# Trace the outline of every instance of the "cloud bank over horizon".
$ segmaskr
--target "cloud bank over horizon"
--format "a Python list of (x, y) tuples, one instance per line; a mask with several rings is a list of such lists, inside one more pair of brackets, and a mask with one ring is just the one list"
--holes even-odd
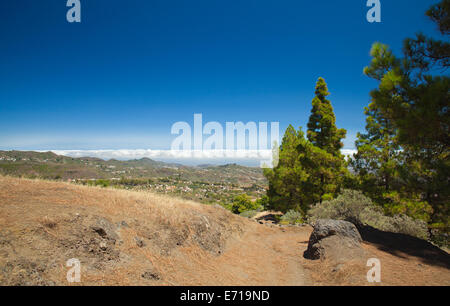
[[(56, 154), (75, 158), (88, 157), (100, 158), (106, 160), (110, 159), (125, 160), (148, 158), (166, 162), (174, 162), (189, 165), (196, 165), (205, 163), (212, 164), (219, 164), (236, 163), (249, 166), (259, 166), (261, 161), (266, 161), (272, 159), (272, 150), (205, 150), (201, 151), (191, 150), (164, 150), (142, 149), (120, 149), (116, 150), (49, 150)], [(353, 149), (342, 149), (341, 151), (345, 156), (349, 156), (357, 152)]]

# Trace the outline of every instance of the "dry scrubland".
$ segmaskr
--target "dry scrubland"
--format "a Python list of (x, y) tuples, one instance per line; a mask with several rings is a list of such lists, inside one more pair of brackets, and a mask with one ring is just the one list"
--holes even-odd
[[(303, 256), (311, 230), (311, 226), (297, 227), (284, 227), (263, 225), (230, 213), (222, 208), (149, 193), (81, 186), (65, 183), (22, 179), (0, 176), (0, 285), (67, 285), (65, 262), (71, 258), (78, 258), (82, 265), (81, 285), (346, 285), (367, 285), (365, 257), (344, 263), (306, 260)], [(382, 285), (450, 285), (450, 272), (448, 262), (448, 254), (436, 253), (436, 261), (432, 261), (435, 250), (427, 250), (428, 254), (395, 251), (373, 242), (364, 242), (363, 246), (369, 256), (380, 258), (382, 265)]]

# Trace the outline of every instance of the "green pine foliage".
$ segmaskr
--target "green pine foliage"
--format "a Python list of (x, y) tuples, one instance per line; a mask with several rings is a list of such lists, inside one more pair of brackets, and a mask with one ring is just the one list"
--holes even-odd
[[(347, 164), (340, 152), (346, 131), (337, 127), (335, 115), (331, 103), (327, 98), (330, 94), (323, 78), (318, 79), (307, 129), (306, 138), (302, 130), (289, 126), (285, 133), (279, 152), (279, 162), (277, 166), (264, 172), (269, 184), (267, 195), (269, 208), (295, 215), (299, 213), (303, 216), (309, 212), (311, 216), (350, 219), (385, 230), (407, 233), (426, 239), (428, 232), (424, 224), (428, 224), (434, 242), (446, 244), (450, 223), (449, 212), (450, 206), (450, 77), (444, 73), (449, 67), (450, 0), (442, 0), (427, 11), (427, 16), (436, 23), (443, 39), (431, 38), (419, 33), (416, 37), (404, 40), (403, 58), (396, 57), (387, 45), (374, 43), (371, 52), (372, 59), (369, 66), (364, 69), (364, 73), (378, 82), (378, 88), (372, 91), (370, 104), (365, 108), (366, 122), (366, 131), (357, 135), (356, 145), (357, 151)], [(344, 187), (360, 191), (344, 191), (343, 195), (335, 199)], [(352, 166), (353, 175), (347, 171), (347, 166)]]
[(329, 95), (327, 85), (323, 78), (319, 78), (316, 84), (315, 94), (317, 94), (312, 101), (312, 108), (311, 113), (307, 127), (308, 127), (307, 134), (308, 140), (315, 146), (326, 151), (327, 152), (336, 156), (340, 156), (340, 150), (343, 145), (342, 140), (346, 135), (346, 129), (338, 129), (336, 126), (336, 119), (333, 108), (330, 101), (325, 98)]
[(316, 87), (316, 96), (312, 102), (311, 116), (308, 125), (308, 140), (301, 128), (297, 130), (291, 125), (287, 128), (280, 147), (278, 165), (272, 169), (264, 170), (269, 183), (268, 195), (271, 207), (273, 209), (285, 212), (292, 210), (305, 214), (311, 205), (321, 201), (331, 199), (337, 195), (348, 173), (345, 160), (340, 152), (342, 138), (345, 137), (345, 130), (336, 128), (335, 117), (330, 101), (325, 98), (328, 94), (327, 86), (323, 78), (319, 78)]
[(304, 189), (304, 182), (308, 179), (308, 175), (301, 163), (300, 158), (300, 153), (297, 148), (307, 146), (307, 142), (301, 129), (297, 130), (290, 124), (284, 135), (279, 151), (279, 161), (277, 166), (272, 169), (265, 169), (264, 173), (269, 182), (269, 188), (267, 193), (270, 203), (270, 208), (272, 209), (286, 212), (291, 209), (299, 211), (306, 209), (306, 200), (305, 196), (307, 192)]
[(425, 201), (423, 201), (419, 194), (407, 186), (406, 182), (409, 174), (409, 168), (406, 162), (406, 156), (398, 142), (397, 130), (391, 121), (383, 116), (375, 102), (371, 102), (365, 109), (366, 121), (366, 134), (358, 133), (355, 144), (357, 152), (350, 161), (350, 165), (358, 175), (358, 189), (362, 190), (376, 203), (384, 208), (385, 213), (392, 216), (398, 214), (405, 214), (414, 218), (429, 221), (430, 214), (432, 210), (431, 206)]
[[(378, 118), (387, 122), (392, 129), (389, 133), (392, 143), (383, 144), (375, 155), (392, 150), (394, 146), (401, 148), (401, 159), (397, 161), (397, 156), (389, 156), (388, 162), (384, 161), (386, 169), (374, 175), (380, 180), (379, 174), (394, 174), (394, 181), (390, 182), (385, 197), (392, 200), (392, 211), (403, 210), (415, 215), (422, 215), (421, 219), (429, 219), (433, 222), (442, 222), (449, 227), (450, 190), (449, 186), (450, 176), (450, 76), (438, 72), (448, 70), (450, 44), (448, 44), (450, 1), (444, 0), (430, 8), (426, 13), (438, 26), (444, 40), (429, 38), (420, 33), (414, 38), (405, 39), (402, 59), (396, 57), (388, 46), (378, 43), (374, 44), (371, 51), (372, 60), (369, 66), (364, 69), (364, 73), (379, 82), (379, 87), (371, 92), (373, 108), (379, 113)], [(395, 176), (400, 176), (400, 186), (394, 186)], [(361, 156), (367, 147), (362, 146)], [(364, 172), (359, 172), (359, 176), (364, 176)]]
[(358, 133), (355, 144), (357, 151), (350, 163), (353, 168), (359, 175), (361, 180), (362, 188), (367, 191), (374, 197), (376, 197), (384, 192), (389, 192), (396, 189), (395, 188), (398, 183), (400, 173), (399, 169), (404, 157), (396, 139), (396, 132), (390, 121), (383, 117), (377, 107), (376, 103), (372, 102), (365, 108), (366, 122), (366, 134)]

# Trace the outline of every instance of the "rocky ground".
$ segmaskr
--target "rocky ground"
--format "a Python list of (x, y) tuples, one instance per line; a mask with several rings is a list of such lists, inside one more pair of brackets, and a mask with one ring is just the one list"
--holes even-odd
[[(423, 241), (367, 229), (361, 229), (361, 240), (356, 247), (361, 248), (362, 252), (353, 257), (318, 256), (315, 260), (304, 257), (313, 228), (309, 226), (278, 226), (269, 221), (249, 220), (230, 213), (219, 206), (205, 205), (148, 193), (80, 186), (64, 183), (19, 179), (0, 176), (0, 285), (348, 285), (370, 285), (366, 278), (368, 258), (375, 257), (380, 259), (382, 266), (382, 285), (450, 285), (449, 254)], [(66, 261), (75, 257), (81, 262), (81, 283), (68, 283), (66, 277), (68, 269)], [(338, 238), (324, 239), (331, 243)], [(334, 245), (324, 243), (325, 248)]]

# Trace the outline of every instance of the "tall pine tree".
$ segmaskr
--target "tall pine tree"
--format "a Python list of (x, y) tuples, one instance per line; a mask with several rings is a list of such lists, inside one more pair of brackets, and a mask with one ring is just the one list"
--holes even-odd
[(388, 215), (401, 214), (406, 214), (412, 217), (428, 221), (432, 209), (428, 203), (422, 201), (420, 195), (407, 185), (410, 169), (404, 152), (398, 143), (397, 130), (390, 120), (382, 115), (376, 103), (372, 102), (365, 108), (366, 122), (366, 134), (358, 133), (355, 143), (357, 150), (350, 162), (351, 165), (357, 175), (359, 185), (358, 187), (376, 203), (382, 206)]
[(291, 209), (306, 213), (311, 205), (334, 197), (339, 191), (347, 174), (346, 162), (340, 152), (342, 145), (341, 141), (345, 134), (345, 130), (337, 129), (335, 123), (335, 116), (330, 102), (324, 98), (329, 94), (324, 81), (321, 77), (316, 87), (316, 96), (313, 101), (313, 109), (310, 121), (307, 140), (301, 128), (297, 131), (290, 125), (286, 131), (279, 152), (279, 162), (276, 168), (264, 171), (269, 183), (268, 195), (271, 208), (285, 212)]
[(366, 133), (358, 133), (355, 143), (358, 152), (353, 155), (350, 163), (352, 167), (359, 176), (362, 189), (371, 196), (372, 200), (381, 200), (383, 193), (390, 192), (395, 189), (395, 185), (399, 178), (399, 172), (402, 161), (402, 153), (396, 139), (396, 130), (390, 121), (381, 114), (376, 104), (372, 102), (365, 108), (366, 122)]
[(324, 79), (320, 77), (316, 84), (315, 93), (316, 95), (312, 101), (312, 108), (311, 113), (307, 127), (308, 127), (307, 134), (308, 140), (314, 145), (327, 152), (336, 156), (340, 156), (340, 150), (343, 145), (342, 140), (346, 135), (346, 129), (338, 129), (336, 126), (336, 120), (333, 108), (330, 101), (326, 98), (329, 94), (327, 86)]
[[(346, 163), (340, 151), (343, 145), (342, 140), (346, 135), (346, 130), (337, 128), (336, 123), (336, 119), (333, 108), (330, 101), (326, 98), (329, 94), (327, 85), (324, 79), (320, 77), (316, 83), (315, 92), (315, 96), (312, 101), (312, 108), (310, 117), (307, 125), (308, 129), (307, 134), (308, 140), (316, 147), (315, 156), (311, 161), (316, 164), (310, 168), (310, 178), (309, 183), (311, 183), (313, 188), (319, 196), (318, 203), (334, 197), (339, 190), (344, 178), (347, 174)], [(330, 156), (323, 154), (327, 152)]]

